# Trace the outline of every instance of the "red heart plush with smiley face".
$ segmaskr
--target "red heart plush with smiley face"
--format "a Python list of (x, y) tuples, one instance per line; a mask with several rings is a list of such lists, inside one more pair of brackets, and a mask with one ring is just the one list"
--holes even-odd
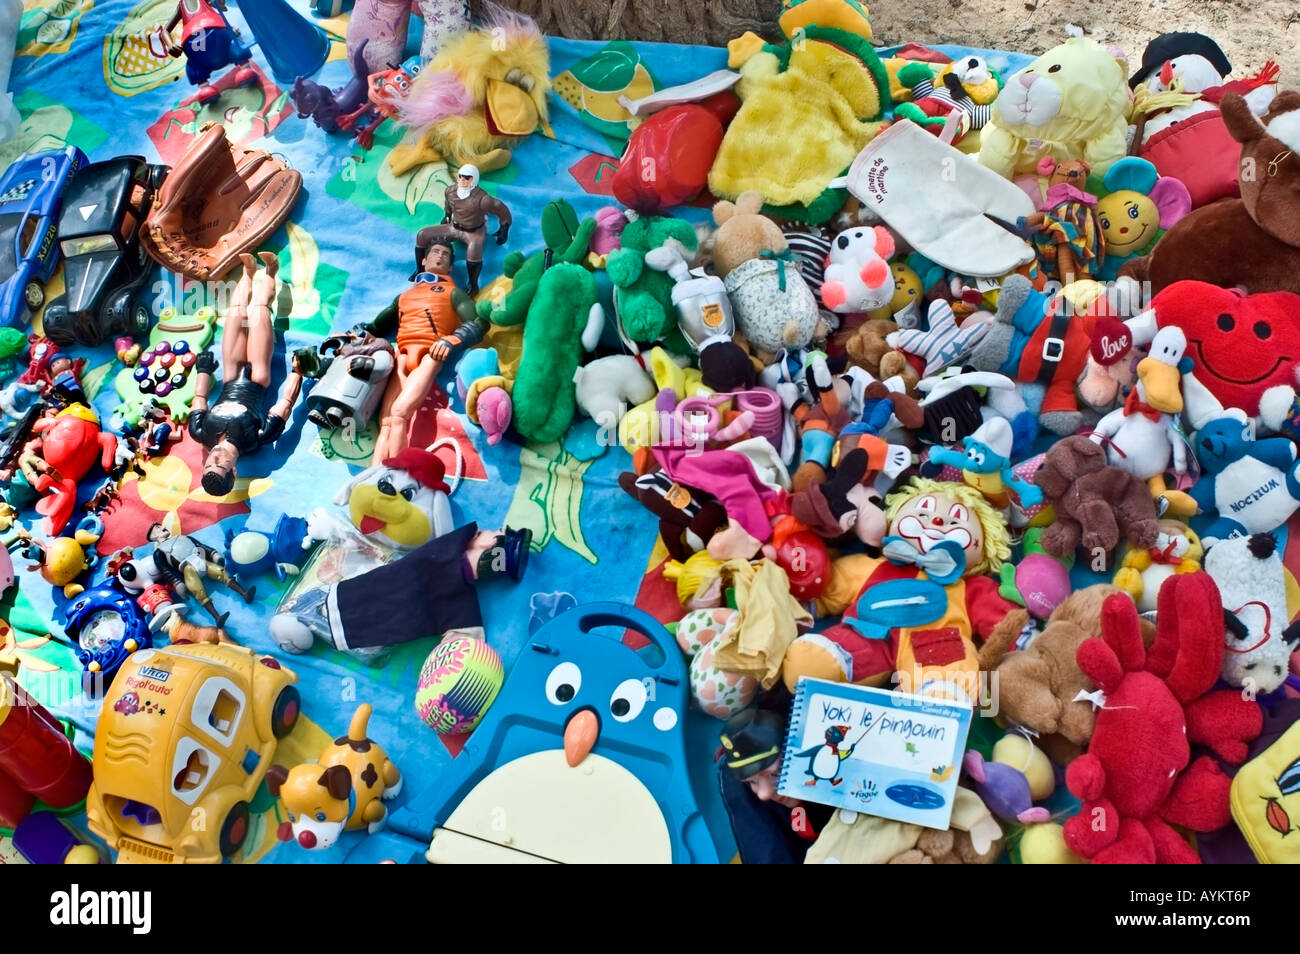
[(1258, 414), (1260, 398), (1268, 388), (1279, 385), (1295, 385), (1295, 371), (1300, 358), (1300, 295), (1290, 292), (1270, 292), (1251, 295), (1198, 281), (1179, 281), (1155, 295), (1151, 303), (1157, 327), (1175, 326), (1184, 331), (1188, 342), (1187, 355), (1195, 361), (1195, 375), (1224, 407), (1236, 407), (1253, 416)]

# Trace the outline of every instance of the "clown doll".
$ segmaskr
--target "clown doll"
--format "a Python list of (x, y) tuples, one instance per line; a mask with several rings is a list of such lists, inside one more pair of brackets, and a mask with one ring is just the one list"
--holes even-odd
[(852, 682), (879, 686), (893, 681), (904, 691), (978, 704), (978, 663), (974, 638), (985, 638), (1015, 606), (998, 595), (997, 572), (1011, 553), (1006, 523), (978, 490), (962, 484), (918, 478), (886, 499), (887, 528), (882, 556), (849, 555), (833, 562), (830, 581), (816, 604), (820, 615), (844, 614), (843, 621), (822, 633), (845, 651), (852, 662)]

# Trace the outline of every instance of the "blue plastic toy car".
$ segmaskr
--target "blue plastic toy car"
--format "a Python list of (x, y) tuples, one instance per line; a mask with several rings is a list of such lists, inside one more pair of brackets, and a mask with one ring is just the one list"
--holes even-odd
[(0, 276), (6, 276), (0, 288), (0, 325), (23, 327), (45, 300), (45, 284), (53, 274), (59, 259), (59, 246), (56, 237), (61, 202), (68, 182), (89, 160), (76, 146), (68, 146), (61, 150), (22, 155), (10, 165), (0, 180)]

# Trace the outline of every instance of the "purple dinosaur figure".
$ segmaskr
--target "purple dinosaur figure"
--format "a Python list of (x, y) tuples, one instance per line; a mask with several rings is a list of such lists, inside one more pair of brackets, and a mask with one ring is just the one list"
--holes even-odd
[(291, 97), (300, 118), (312, 118), (315, 124), (329, 133), (350, 129), (356, 120), (358, 110), (365, 111), (370, 108), (368, 93), (369, 71), (363, 56), (368, 39), (362, 41), (352, 55), (353, 76), (346, 85), (334, 91), (305, 77), (298, 77), (294, 82)]
[(1026, 824), (1050, 820), (1050, 814), (1046, 808), (1033, 806), (1029, 783), (1025, 775), (1014, 767), (998, 762), (986, 762), (977, 750), (968, 750), (963, 761), (963, 767), (975, 790), (991, 812), (1006, 821), (1016, 821)]

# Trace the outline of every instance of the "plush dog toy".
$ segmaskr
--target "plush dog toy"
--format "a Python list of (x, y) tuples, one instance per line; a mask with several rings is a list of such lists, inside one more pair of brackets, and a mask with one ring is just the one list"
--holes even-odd
[(1176, 282), (1193, 279), (1228, 288), (1240, 287), (1249, 293), (1280, 291), (1300, 292), (1300, 160), (1293, 151), (1300, 146), (1300, 91), (1278, 93), (1262, 119), (1255, 116), (1243, 96), (1226, 92), (1220, 108), (1229, 132), (1242, 146), (1237, 175), (1242, 198), (1211, 203), (1194, 210), (1171, 227), (1150, 254), (1126, 263), (1119, 274), (1149, 286), (1156, 294)]
[[(1123, 591), (1108, 584), (1096, 584), (1072, 592), (1049, 616), (1043, 629), (1024, 649), (1013, 651), (1029, 618), (1025, 609), (1010, 613), (980, 650), (980, 669), (998, 672), (1000, 714), (1014, 724), (1033, 731), (1056, 760), (1062, 763), (1078, 755), (1091, 739), (1095, 721), (1094, 709), (1082, 696), (1096, 688), (1075, 662), (1078, 648), (1088, 638), (1100, 635), (1099, 622), (1102, 606), (1108, 598)], [(1147, 646), (1154, 640), (1155, 627), (1144, 619), (1140, 624)]]
[(1204, 572), (1171, 577), (1161, 588), (1158, 603), (1156, 643), (1144, 651), (1135, 606), (1127, 596), (1111, 596), (1102, 607), (1102, 639), (1089, 639), (1078, 648), (1077, 663), (1100, 689), (1095, 727), (1088, 752), (1071, 763), (1066, 772), (1067, 788), (1083, 802), (1080, 812), (1065, 822), (1065, 840), (1071, 851), (1096, 863), (1199, 863), (1199, 854), (1170, 826), (1175, 825), (1199, 832), (1213, 831), (1230, 823), (1229, 778), (1208, 754), (1191, 761), (1191, 744), (1208, 745), (1222, 760), (1239, 765), (1247, 756), (1247, 743), (1261, 733), (1261, 709), (1238, 691), (1211, 692), (1223, 665), (1223, 624), (1220, 596), (1212, 579)]
[(363, 703), (355, 710), (347, 735), (337, 739), (322, 752), (317, 763), (305, 763), (289, 769), (277, 764), (268, 769), (266, 779), (269, 793), (279, 798), (288, 816), (276, 832), (281, 841), (295, 840), (306, 850), (322, 850), (333, 846), (343, 832), (365, 828), (371, 834), (383, 827), (388, 813), (383, 801), (396, 797), (402, 789), (402, 776), (383, 748), (365, 736), (372, 706)]
[(1221, 541), (1206, 554), (1205, 569), (1218, 585), (1225, 612), (1227, 631), (1222, 676), (1227, 682), (1262, 693), (1273, 692), (1287, 679), (1290, 655), (1300, 646), (1300, 622), (1288, 624), (1290, 618), (1286, 596), (1285, 568), (1275, 539), (1270, 533), (1257, 533)]
[(1202, 512), (1217, 517), (1200, 535), (1207, 550), (1229, 536), (1271, 532), (1284, 525), (1300, 506), (1300, 466), (1295, 445), (1287, 438), (1254, 439), (1254, 427), (1239, 409), (1229, 409), (1224, 416), (1203, 426), (1195, 435), (1194, 446), (1203, 473), (1190, 492)]
[(1091, 559), (1100, 551), (1110, 553), (1125, 535), (1132, 545), (1143, 548), (1155, 546), (1160, 538), (1154, 504), (1145, 483), (1130, 473), (1107, 464), (1105, 451), (1086, 436), (1079, 435), (1060, 440), (1048, 451), (1034, 481), (1054, 510), (1055, 521), (1043, 536), (1041, 542), (1045, 552), (1062, 557), (1070, 555), (1080, 543)]

